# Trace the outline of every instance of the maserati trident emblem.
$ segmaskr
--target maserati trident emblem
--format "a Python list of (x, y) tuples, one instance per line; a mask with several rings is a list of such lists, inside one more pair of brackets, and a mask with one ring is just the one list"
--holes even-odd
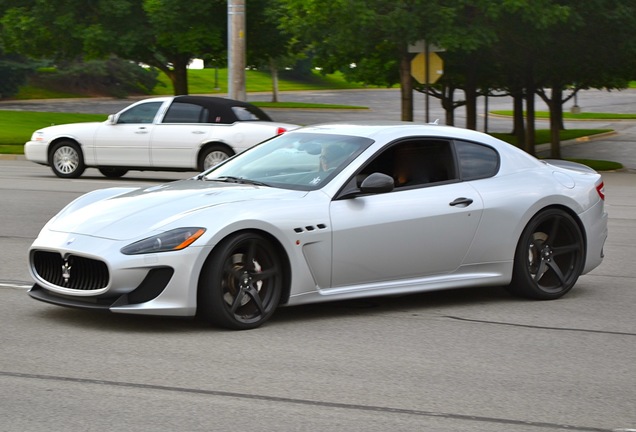
[(62, 276), (64, 280), (64, 284), (68, 286), (69, 279), (70, 281), (71, 273), (70, 272), (72, 267), (68, 260), (65, 260), (63, 265), (62, 266)]

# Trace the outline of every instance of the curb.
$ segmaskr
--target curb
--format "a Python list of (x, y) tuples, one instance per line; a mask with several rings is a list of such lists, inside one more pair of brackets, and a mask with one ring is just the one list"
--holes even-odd
[(24, 155), (10, 154), (0, 154), (0, 160), (18, 160), (22, 161), (26, 160), (25, 156)]

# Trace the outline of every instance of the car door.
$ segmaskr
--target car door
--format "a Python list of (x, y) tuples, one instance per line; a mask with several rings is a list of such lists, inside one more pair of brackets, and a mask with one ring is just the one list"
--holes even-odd
[(224, 126), (209, 123), (210, 112), (208, 107), (189, 101), (183, 101), (175, 100), (168, 108), (163, 118), (154, 131), (151, 142), (151, 162), (154, 167), (196, 168), (196, 156), (201, 145), (208, 140), (212, 128)]
[(157, 101), (139, 103), (120, 113), (116, 118), (114, 124), (108, 123), (103, 123), (98, 130), (94, 138), (94, 150), (97, 164), (101, 166), (132, 166), (145, 167), (150, 166), (150, 139), (155, 126), (154, 122), (164, 102)]
[[(375, 172), (382, 172), (393, 177), (396, 183), (395, 189), (391, 192), (332, 201), (330, 208), (333, 244), (332, 265), (332, 288), (363, 284), (371, 285), (389, 281), (415, 279), (426, 276), (452, 272), (461, 265), (475, 235), (482, 214), (483, 204), (478, 192), (468, 183), (458, 181), (449, 142), (441, 141), (412, 140), (394, 146), (361, 171), (362, 176)], [(442, 155), (427, 154), (436, 152), (443, 148)], [(418, 171), (414, 175), (409, 170)]]

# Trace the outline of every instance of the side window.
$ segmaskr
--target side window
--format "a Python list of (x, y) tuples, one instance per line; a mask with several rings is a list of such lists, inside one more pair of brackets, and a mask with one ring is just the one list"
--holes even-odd
[(120, 114), (118, 118), (117, 123), (133, 124), (137, 123), (146, 124), (152, 123), (158, 111), (163, 103), (161, 102), (149, 102), (134, 106)]
[(189, 103), (177, 102), (173, 102), (167, 111), (162, 123), (204, 123), (208, 122), (208, 110), (205, 108), (199, 105)]
[(462, 141), (455, 141), (455, 147), (457, 152), (459, 163), (459, 167), (462, 180), (472, 180), (486, 178), (494, 176), (497, 172), (499, 168), (499, 159), (498, 154), (492, 147), (474, 143)]
[(391, 176), (394, 180), (396, 188), (419, 186), (455, 180), (457, 177), (450, 144), (447, 140), (425, 139), (413, 139), (395, 144), (380, 153), (360, 173), (357, 178), (359, 182), (375, 171)]

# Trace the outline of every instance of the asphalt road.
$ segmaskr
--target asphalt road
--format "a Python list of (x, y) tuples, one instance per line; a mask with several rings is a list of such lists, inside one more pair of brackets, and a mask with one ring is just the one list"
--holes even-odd
[[(631, 170), (605, 174), (610, 233), (603, 265), (580, 279), (573, 291), (559, 301), (543, 302), (518, 300), (499, 288), (461, 290), (280, 309), (265, 327), (247, 332), (220, 331), (191, 320), (111, 315), (56, 307), (31, 300), (25, 292), (30, 282), (25, 259), (28, 247), (46, 221), (72, 199), (87, 191), (115, 185), (146, 185), (181, 178), (185, 174), (132, 172), (119, 180), (107, 180), (90, 168), (80, 180), (58, 180), (48, 168), (17, 160), (0, 160), (0, 342), (0, 431), (204, 431), (247, 430), (270, 431), (423, 431), (446, 432), (619, 431), (636, 430), (636, 265), (636, 173)], [(630, 154), (628, 134), (617, 134)], [(587, 143), (570, 146), (579, 152)]]
[(3, 223), (0, 227), (0, 431), (206, 431), (215, 430), (306, 431), (321, 430), (378, 431), (420, 430), (433, 431), (607, 431), (636, 428), (636, 317), (634, 313), (636, 269), (633, 264), (636, 240), (636, 175), (626, 172), (605, 174), (610, 223), (605, 262), (590, 274), (582, 277), (573, 291), (563, 299), (550, 302), (525, 301), (513, 298), (500, 288), (465, 290), (281, 309), (266, 327), (248, 332), (220, 331), (189, 320), (98, 314), (46, 305), (27, 298), (26, 249), (46, 220), (80, 193), (113, 185), (158, 183), (180, 174), (133, 174), (119, 181), (105, 180), (92, 170), (79, 180), (67, 181), (53, 177), (48, 169), (23, 161), (0, 161), (0, 198)]

